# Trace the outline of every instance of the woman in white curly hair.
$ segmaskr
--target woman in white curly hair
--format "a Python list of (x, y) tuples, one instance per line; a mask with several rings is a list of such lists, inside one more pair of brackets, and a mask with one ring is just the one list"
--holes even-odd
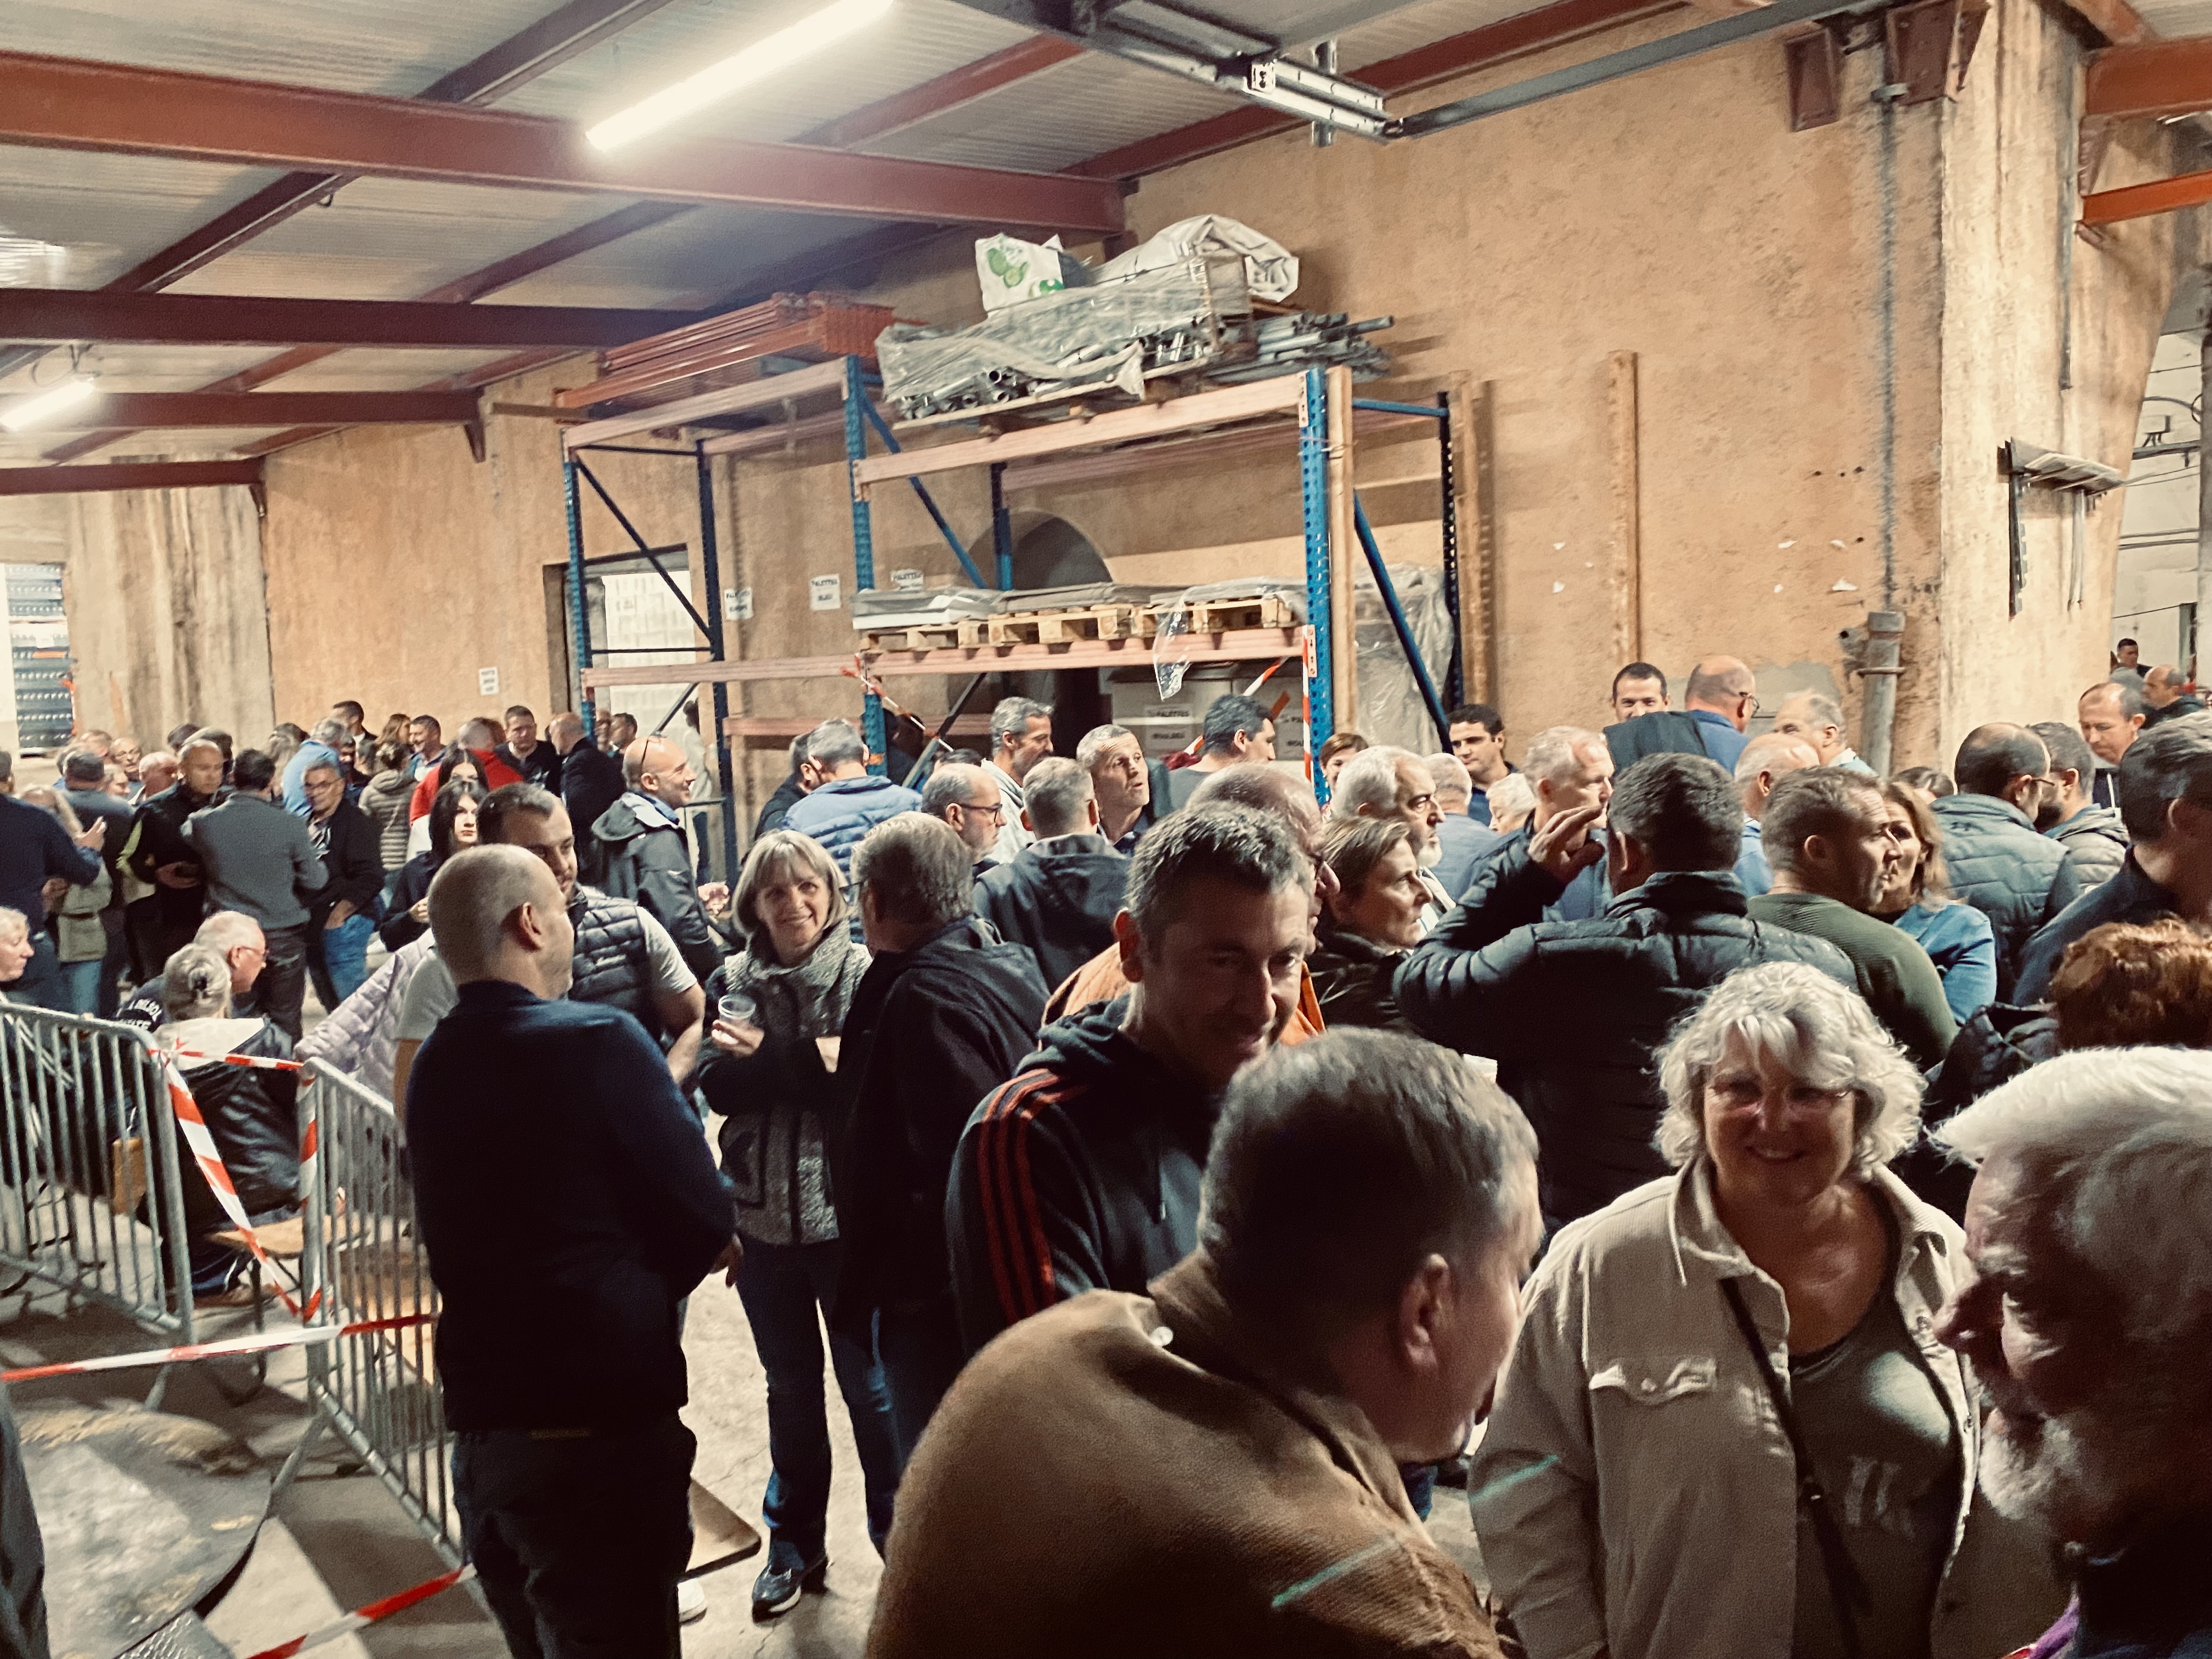
[(1856, 992), (1805, 965), (1770, 963), (1731, 975), (1680, 1028), (1658, 1062), (1666, 1103), (1656, 1145), (1676, 1170), (1562, 1231), (1528, 1290), (1525, 1317), (1470, 1484), (1475, 1523), (1499, 1601), (1535, 1659), (1607, 1652), (1613, 1659), (1707, 1655), (1929, 1659), (2003, 1652), (2032, 1639), (2060, 1596), (2040, 1542), (1974, 1502), (1980, 1409), (1967, 1370), (1936, 1337), (1936, 1319), (1965, 1267), (1961, 1231), (1884, 1167), (1917, 1137), (1921, 1079)]

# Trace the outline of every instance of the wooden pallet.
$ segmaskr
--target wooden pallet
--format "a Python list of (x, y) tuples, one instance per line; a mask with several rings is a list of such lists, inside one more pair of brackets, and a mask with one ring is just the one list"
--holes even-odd
[[(1237, 629), (1295, 627), (1302, 620), (1291, 603), (1280, 595), (1268, 594), (1254, 599), (1198, 604), (1184, 607), (1189, 617), (1188, 630), (1194, 633), (1215, 634)], [(1156, 631), (1159, 619), (1178, 607), (1158, 607), (1148, 620), (1152, 631)]]
[(969, 619), (966, 622), (954, 621), (864, 632), (857, 636), (858, 648), (865, 652), (876, 653), (921, 650), (954, 647), (962, 644), (963, 629), (981, 619)]
[(963, 623), (963, 645), (1062, 644), (1078, 641), (1106, 641), (1148, 638), (1157, 630), (1157, 620), (1149, 607), (1124, 605), (990, 617)]

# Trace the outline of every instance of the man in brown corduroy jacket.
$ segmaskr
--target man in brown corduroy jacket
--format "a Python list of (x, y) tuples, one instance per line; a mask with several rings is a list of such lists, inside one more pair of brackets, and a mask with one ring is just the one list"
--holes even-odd
[(1018, 1322), (974, 1358), (939, 1409), (905, 1476), (867, 1651), (871, 1659), (1211, 1656), (1231, 1659), (1404, 1655), (1495, 1659), (1501, 1650), (1490, 1619), (1462, 1571), (1434, 1544), (1408, 1504), (1398, 1467), (1456, 1454), (1513, 1340), (1521, 1279), (1540, 1239), (1532, 1133), (1513, 1103), (1447, 1051), (1396, 1034), (1350, 1030), (1269, 1054), (1232, 1085), (1206, 1166), (1200, 1247), (1140, 1295), (1095, 1291)]

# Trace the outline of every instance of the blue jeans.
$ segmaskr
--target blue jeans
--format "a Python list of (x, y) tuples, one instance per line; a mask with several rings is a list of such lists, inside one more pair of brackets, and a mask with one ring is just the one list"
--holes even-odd
[(910, 1460), (930, 1418), (964, 1364), (967, 1353), (951, 1296), (940, 1299), (884, 1308), (877, 1314), (877, 1350), (882, 1364), (902, 1473)]
[(98, 1011), (103, 963), (100, 958), (83, 961), (62, 963), (61, 969), (67, 1011), (80, 1015), (93, 1015)]
[(609, 1431), (460, 1431), (454, 1438), (453, 1489), (467, 1552), (514, 1659), (680, 1659), (676, 1587), (688, 1564), (692, 1541), (688, 1492), (696, 1441), (672, 1414), (635, 1428)]
[[(747, 1237), (737, 1285), (766, 1376), (771, 1472), (762, 1509), (779, 1553), (795, 1552), (799, 1565), (812, 1565), (826, 1554), (826, 1512), (831, 1486), (832, 1455), (827, 1421), (819, 1310), (831, 1305), (837, 1283), (840, 1246), (836, 1240), (808, 1245), (774, 1245)], [(888, 1535), (900, 1468), (883, 1373), (866, 1345), (834, 1330), (829, 1335), (830, 1357), (852, 1424), (864, 1482), (869, 1534), (880, 1555)]]
[(307, 930), (307, 966), (319, 999), (328, 1013), (353, 994), (368, 977), (365, 958), (368, 943), (374, 933), (374, 924), (367, 914), (356, 913), (334, 929), (313, 925)]

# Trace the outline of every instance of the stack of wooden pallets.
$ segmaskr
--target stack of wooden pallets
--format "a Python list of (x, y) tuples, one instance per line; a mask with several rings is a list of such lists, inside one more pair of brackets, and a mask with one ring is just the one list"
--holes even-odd
[(761, 361), (769, 357), (822, 362), (849, 356), (873, 362), (876, 337), (896, 317), (890, 307), (860, 304), (842, 295), (781, 293), (758, 304), (718, 315), (684, 328), (600, 352), (599, 380), (554, 393), (557, 407), (618, 411), (750, 382), (759, 377)]
[(861, 632), (858, 638), (860, 650), (871, 653), (1024, 644), (1054, 645), (1081, 641), (1149, 640), (1158, 635), (1164, 619), (1179, 608), (1186, 613), (1188, 634), (1216, 634), (1233, 630), (1297, 626), (1302, 619), (1292, 602), (1273, 593), (1180, 605), (1114, 604), (981, 617)]

